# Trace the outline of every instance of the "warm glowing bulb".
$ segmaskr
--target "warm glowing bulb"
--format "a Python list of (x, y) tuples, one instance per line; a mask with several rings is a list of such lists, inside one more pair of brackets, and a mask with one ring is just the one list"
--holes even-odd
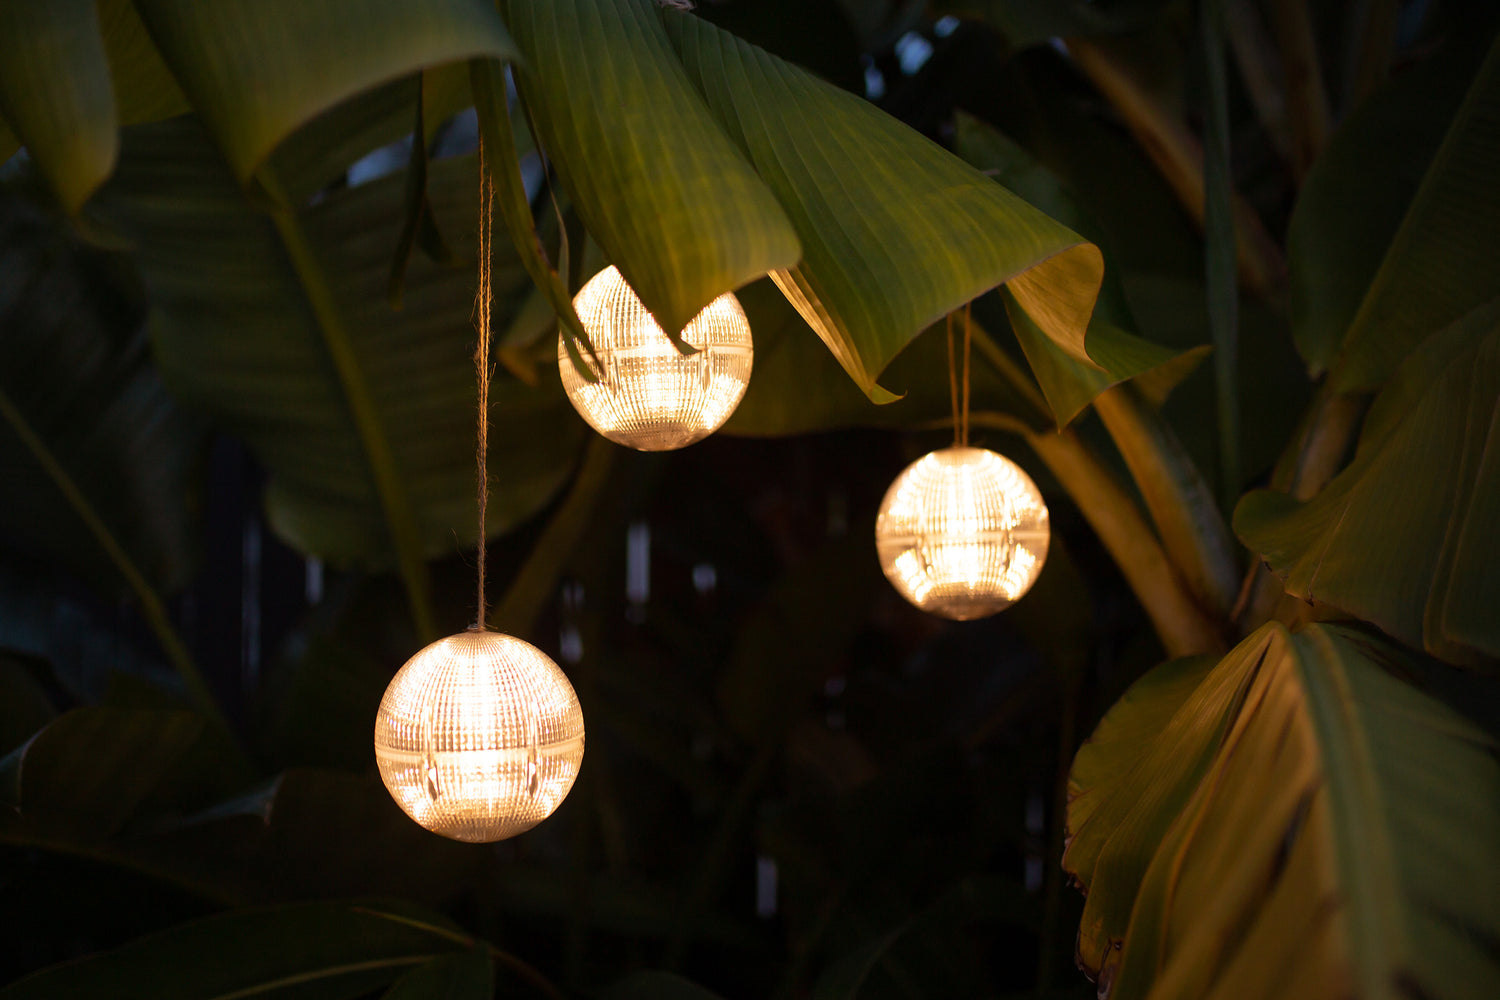
[(682, 338), (698, 352), (681, 355), (615, 267), (610, 266), (585, 284), (573, 302), (603, 368), (598, 381), (590, 384), (579, 375), (560, 337), (558, 355), (562, 382), (573, 405), (591, 426), (612, 441), (646, 452), (683, 448), (709, 435), (728, 419), (745, 393), (752, 369), (752, 344), (749, 323), (735, 295), (725, 292), (706, 307), (682, 330)]
[(1015, 463), (987, 449), (953, 446), (927, 454), (902, 472), (887, 491), (876, 524), (877, 551), (883, 571), (902, 596), (921, 609), (954, 620), (982, 618), (1010, 606), (1031, 587), (1043, 567), (1050, 539), (1048, 512), (1036, 485)]
[(423, 827), (452, 839), (474, 842), (497, 841), (526, 831), (549, 816), (569, 793), (582, 761), (585, 736), (581, 706), (567, 678), (550, 658), (521, 639), (493, 632), (469, 631), (439, 640), (416, 653), (393, 678), (384, 695), (375, 722), (375, 752), (380, 774), (389, 792), (404, 811)]

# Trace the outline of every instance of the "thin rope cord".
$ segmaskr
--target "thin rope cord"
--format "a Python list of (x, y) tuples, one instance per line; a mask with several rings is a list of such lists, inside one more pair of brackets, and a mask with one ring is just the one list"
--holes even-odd
[(950, 397), (952, 412), (952, 421), (955, 445), (960, 444), (960, 408), (954, 343), (953, 326), (954, 315), (951, 311), (946, 318), (946, 325), (948, 356), (948, 370), (950, 386)]
[(970, 413), (970, 389), (972, 324), (971, 313), (972, 302), (965, 303), (964, 326), (963, 386), (962, 421), (962, 443), (964, 447), (969, 447)]
[(476, 461), (477, 465), (477, 496), (478, 518), (476, 621), (472, 630), (484, 631), (488, 629), (485, 587), (486, 581), (486, 522), (488, 491), (487, 459), (490, 334), (491, 300), (491, 224), (494, 192), (487, 166), (482, 136), (479, 143), (479, 159), (478, 282), (475, 305), (475, 322), (478, 338), (474, 359), (476, 368), (478, 400)]

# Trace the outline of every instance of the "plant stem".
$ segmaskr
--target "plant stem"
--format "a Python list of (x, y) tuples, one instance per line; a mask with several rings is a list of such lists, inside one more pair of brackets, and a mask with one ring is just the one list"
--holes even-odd
[(238, 747), (229, 725), (206, 682), (171, 622), (161, 597), (147, 580), (79, 487), (6, 393), (0, 390), (0, 413), (60, 492), (119, 573), (137, 600), (142, 614), (173, 668), (182, 680), (192, 701), (214, 725), (230, 736), (232, 744)]
[(1003, 414), (976, 413), (971, 416), (972, 424), (1020, 433), (1067, 490), (1116, 563), (1142, 605), (1169, 655), (1174, 657), (1206, 652), (1219, 652), (1226, 648), (1224, 636), (1195, 602), (1134, 502), (1074, 432), (1035, 432), (1016, 419)]
[(1240, 576), (1237, 564), (1237, 546), (1205, 480), (1169, 426), (1129, 382), (1107, 390), (1096, 398), (1093, 405), (1127, 464), (1161, 536), (1169, 556), (1203, 607), (1220, 616), (1227, 616), (1238, 592)]
[(512, 634), (526, 635), (539, 612), (553, 593), (565, 566), (591, 522), (592, 515), (602, 495), (619, 448), (601, 436), (591, 434), (582, 462), (566, 497), (551, 519), (502, 598), (492, 610), (488, 620), (492, 628)]
[(1287, 103), (1280, 59), (1262, 21), (1257, 5), (1251, 0), (1225, 0), (1225, 14), (1227, 25), (1227, 38), (1244, 86), (1255, 112), (1271, 143), (1281, 157), (1290, 163), (1294, 160), (1292, 130), (1288, 120)]
[(1272, 0), (1269, 6), (1270, 18), (1280, 51), (1285, 75), (1288, 113), (1292, 129), (1293, 147), (1292, 165), (1299, 181), (1306, 174), (1326, 143), (1331, 129), (1331, 112), (1318, 54), (1317, 45), (1306, 0)]
[(1035, 415), (1034, 426), (1046, 426), (1054, 423), (1052, 413), (1043, 394), (1033, 380), (1011, 356), (995, 342), (993, 338), (977, 321), (972, 326), (972, 335), (979, 352), (1003, 378), (1007, 380), (1020, 396), (1032, 409)]
[[(1115, 108), (1148, 157), (1153, 161), (1183, 206), (1200, 225), (1204, 224), (1204, 178), (1202, 146), (1179, 114), (1153, 93), (1121, 56), (1097, 40), (1070, 38), (1066, 43), (1074, 64)], [(1238, 197), (1233, 199), (1236, 254), (1241, 282), (1264, 297), (1271, 297), (1281, 285), (1286, 270), (1283, 255), (1253, 210)]]
[(1384, 80), (1394, 51), (1400, 4), (1397, 0), (1360, 0), (1350, 9), (1350, 42), (1346, 64), (1344, 108), (1346, 114), (1352, 113)]
[[(1319, 388), (1291, 444), (1281, 457), (1273, 471), (1270, 487), (1286, 493), (1298, 500), (1308, 500), (1320, 492), (1342, 467), (1369, 401), (1369, 396), (1336, 393), (1327, 379)], [(1239, 635), (1246, 635), (1276, 615), (1284, 593), (1281, 583), (1258, 559), (1245, 579), (1232, 615)]]
[(323, 337), (323, 341), (337, 373), (374, 480), (374, 486), (384, 512), (417, 632), (424, 643), (438, 638), (432, 609), (427, 567), (423, 554), (416, 518), (375, 400), (324, 270), (280, 182), (268, 166), (257, 175), (275, 203), (269, 213)]
[(1219, 441), (1218, 491), (1224, 509), (1232, 509), (1242, 487), (1239, 458), (1240, 420), (1238, 393), (1238, 351), (1239, 329), (1238, 290), (1235, 279), (1237, 224), (1230, 172), (1230, 147), (1227, 73), (1224, 55), (1222, 0), (1203, 0), (1200, 14), (1207, 83), (1206, 142), (1204, 161), (1204, 244), (1207, 309), (1213, 352)]

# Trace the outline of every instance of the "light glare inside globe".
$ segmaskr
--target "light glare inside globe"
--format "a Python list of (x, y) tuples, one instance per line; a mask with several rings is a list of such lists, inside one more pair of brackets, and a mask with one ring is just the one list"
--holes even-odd
[(559, 336), (558, 359), (563, 385), (575, 408), (597, 432), (616, 442), (645, 452), (682, 448), (707, 436), (727, 421), (746, 391), (753, 366), (750, 325), (735, 295), (725, 292), (702, 310), (682, 332), (682, 338), (698, 352), (688, 356), (679, 352), (613, 265), (588, 281), (573, 302), (603, 368), (599, 381), (590, 384), (578, 373)]
[(386, 690), (376, 718), (374, 747), (381, 777), (394, 799), (413, 820), (431, 831), (460, 841), (487, 842), (514, 836), (538, 824), (556, 809), (573, 785), (583, 757), (585, 734), (581, 708), (569, 680), (550, 658), (523, 640), (493, 632), (472, 631), (443, 638), (416, 653), (397, 673)]
[(1029, 590), (1043, 567), (1050, 539), (1048, 511), (1034, 483), (1016, 464), (996, 453), (985, 449), (955, 446), (927, 454), (903, 471), (886, 492), (876, 524), (877, 551), (884, 573), (904, 598), (922, 610), (958, 621), (989, 616), (1011, 605)]

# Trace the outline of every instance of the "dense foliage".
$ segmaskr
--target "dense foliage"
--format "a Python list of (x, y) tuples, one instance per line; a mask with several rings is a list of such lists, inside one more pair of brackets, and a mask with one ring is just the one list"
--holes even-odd
[[(721, 0), (690, 11), (648, 0), (60, 0), (0, 4), (0, 858), (2, 997), (1054, 997), (1491, 997), (1500, 985), (1500, 686), (1500, 48), (1494, 4), (1456, 0), (941, 0)], [(410, 652), (470, 618), (474, 524), (472, 315), (480, 180), (493, 185), (497, 204), (488, 544), (496, 627), (533, 639), (567, 668), (585, 707), (589, 747), (577, 788), (552, 820), (516, 840), (482, 847), (441, 840), (406, 821), (375, 776), (370, 736), (380, 692)], [(975, 430), (1035, 476), (1052, 510), (1053, 550), (1035, 590), (1002, 617), (959, 625), (921, 616), (881, 580), (872, 542), (874, 508), (898, 469), (951, 434), (943, 317), (973, 301)], [(560, 392), (554, 340), (589, 351), (569, 296), (609, 260), (671, 331), (731, 288), (749, 313), (757, 349), (750, 393), (721, 434), (678, 455), (629, 454), (590, 435)]]

